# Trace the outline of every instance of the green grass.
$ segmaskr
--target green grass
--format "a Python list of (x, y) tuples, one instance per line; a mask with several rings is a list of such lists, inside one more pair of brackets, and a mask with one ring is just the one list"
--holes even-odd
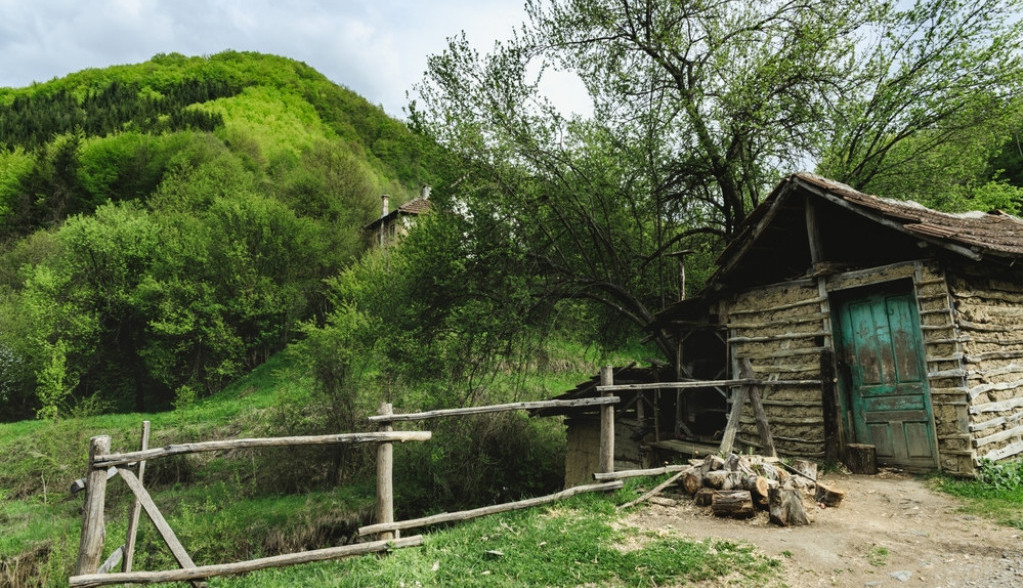
[(552, 506), (479, 519), (444, 530), (428, 532), (422, 547), (400, 549), (384, 557), (370, 556), (263, 571), (239, 577), (215, 579), (210, 586), (269, 588), (289, 586), (345, 587), (372, 586), (658, 586), (728, 579), (733, 586), (764, 586), (778, 580), (778, 561), (755, 554), (751, 546), (725, 541), (695, 541), (676, 536), (661, 536), (616, 526), (615, 496), (587, 495)]
[(980, 468), (978, 479), (970, 480), (945, 477), (934, 478), (936, 487), (963, 500), (963, 512), (991, 519), (1003, 525), (1023, 529), (1023, 459), (997, 465), (983, 462)]
[[(622, 496), (589, 495), (553, 506), (486, 518), (447, 528), (428, 529), (424, 546), (389, 554), (265, 571), (242, 577), (214, 579), (212, 586), (568, 586), (644, 586), (725, 580), (735, 585), (760, 585), (775, 578), (776, 562), (754, 554), (751, 547), (728, 542), (698, 542), (675, 536), (655, 536), (616, 526), (616, 504), (627, 500)], [(113, 452), (137, 449), (141, 420), (152, 421), (151, 446), (209, 439), (301, 433), (312, 385), (295, 358), (283, 353), (215, 396), (164, 413), (82, 416), (54, 422), (34, 421), (0, 424), (0, 587), (64, 586), (75, 562), (80, 531), (82, 496), (67, 495), (71, 482), (85, 473), (89, 437), (102, 434), (111, 435)], [(304, 479), (323, 464), (324, 456), (307, 447), (182, 456), (152, 461), (147, 467), (146, 484), (164, 515), (198, 565), (222, 563), (347, 543), (371, 511), (374, 494), (372, 478), (349, 472), (346, 484)], [(494, 386), (530, 390), (523, 400), (551, 396), (589, 377), (596, 370), (591, 350), (560, 343), (549, 348), (547, 356), (557, 367), (524, 378), (509, 374), (507, 382), (495, 381)], [(123, 542), (132, 495), (116, 478), (107, 486), (107, 554)], [(174, 569), (176, 565), (151, 523), (143, 517), (135, 555), (136, 570)], [(447, 462), (411, 461), (418, 446), (400, 447), (395, 456), (413, 470), (397, 479), (399, 519), (422, 514), (407, 511), (417, 488), (411, 477), (421, 466), (437, 477)], [(434, 445), (440, 460), (446, 459), (443, 446)]]

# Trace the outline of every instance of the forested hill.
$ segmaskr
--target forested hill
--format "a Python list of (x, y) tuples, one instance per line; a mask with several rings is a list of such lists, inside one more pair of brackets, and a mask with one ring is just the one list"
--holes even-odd
[(92, 407), (107, 410), (150, 410), (168, 406), (172, 399), (206, 395), (283, 347), (305, 321), (316, 318), (326, 307), (323, 281), (358, 257), (366, 245), (360, 227), (379, 213), (379, 194), (388, 193), (399, 202), (415, 194), (422, 185), (435, 183), (434, 146), (377, 107), (300, 62), (263, 54), (227, 52), (208, 57), (158, 55), (146, 63), (87, 70), (23, 89), (0, 88), (0, 421)]

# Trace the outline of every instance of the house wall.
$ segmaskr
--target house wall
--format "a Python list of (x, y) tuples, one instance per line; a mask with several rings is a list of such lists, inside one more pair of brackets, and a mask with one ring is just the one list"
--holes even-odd
[(960, 267), (950, 271), (950, 291), (956, 307), (962, 340), (965, 392), (969, 405), (966, 419), (976, 457), (995, 461), (1023, 454), (1023, 274), (1007, 270), (996, 272), (986, 267)]
[[(750, 359), (755, 377), (770, 380), (816, 380), (820, 378), (820, 356), (830, 335), (826, 297), (822, 297), (816, 280), (808, 279), (760, 288), (736, 295), (730, 300), (723, 302), (719, 311), (729, 330), (729, 351), (734, 367), (739, 358)], [(825, 458), (824, 406), (819, 385), (765, 386), (762, 395), (762, 400), (777, 451), (781, 454), (817, 458)], [(751, 407), (747, 405), (742, 414), (737, 439), (741, 444), (759, 450), (761, 444)]]
[[(974, 472), (975, 452), (971, 444), (970, 427), (978, 417), (970, 414), (963, 361), (964, 351), (960, 328), (953, 313), (953, 300), (942, 268), (935, 262), (914, 261), (840, 273), (825, 277), (795, 281), (756, 289), (735, 296), (719, 309), (729, 328), (729, 349), (733, 363), (739, 358), (750, 358), (756, 377), (770, 380), (819, 380), (821, 376), (821, 355), (834, 350), (829, 295), (850, 289), (902, 280), (912, 285), (917, 298), (940, 468), (951, 473), (968, 475)], [(821, 384), (769, 386), (763, 392), (765, 410), (778, 453), (822, 459), (827, 455), (824, 398)], [(761, 445), (751, 408), (747, 405), (743, 411), (738, 438), (741, 443), (756, 448)], [(1018, 344), (1019, 371), (1000, 373), (999, 377), (1018, 380), (1023, 387), (1023, 338), (1021, 334)], [(996, 414), (1013, 420), (1004, 424), (1023, 433), (1023, 415), (1006, 410)], [(1023, 413), (1023, 400), (1013, 409)], [(1022, 287), (1015, 295), (1023, 302)], [(996, 424), (988, 426), (994, 432)], [(1022, 312), (1019, 320), (1023, 329)]]

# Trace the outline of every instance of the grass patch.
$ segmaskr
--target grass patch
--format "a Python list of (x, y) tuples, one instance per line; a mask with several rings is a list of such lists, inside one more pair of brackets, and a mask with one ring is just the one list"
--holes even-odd
[(935, 484), (938, 489), (962, 499), (964, 503), (962, 510), (967, 513), (991, 519), (1003, 525), (1023, 529), (1023, 459), (999, 464), (982, 461), (977, 479), (971, 480), (942, 477), (935, 478)]
[(647, 586), (701, 582), (723, 582), (726, 577), (732, 585), (765, 586), (778, 579), (778, 561), (754, 553), (752, 546), (726, 541), (697, 541), (615, 528), (615, 498), (597, 495), (581, 496), (554, 506), (488, 517), (426, 534), (424, 546), (400, 550), (385, 557), (369, 556), (340, 561), (263, 571), (240, 577), (215, 579), (212, 586), (270, 588), (301, 585), (322, 587), (403, 586)]

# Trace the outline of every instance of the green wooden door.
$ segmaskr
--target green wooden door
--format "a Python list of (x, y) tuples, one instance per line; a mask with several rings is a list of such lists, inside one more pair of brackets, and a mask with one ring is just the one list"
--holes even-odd
[(844, 302), (839, 307), (842, 354), (847, 367), (848, 397), (852, 432), (857, 442), (876, 445), (878, 463), (904, 467), (908, 469), (930, 469), (936, 466), (936, 455), (933, 424), (919, 324), (914, 297), (909, 294), (878, 293), (873, 295)]

